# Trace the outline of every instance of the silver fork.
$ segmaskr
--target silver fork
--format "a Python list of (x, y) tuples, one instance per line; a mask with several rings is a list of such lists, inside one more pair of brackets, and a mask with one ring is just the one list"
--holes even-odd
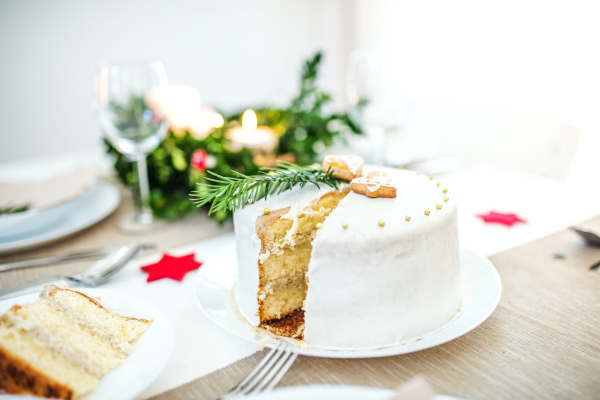
[(72, 276), (54, 275), (43, 277), (36, 279), (4, 289), (0, 290), (0, 300), (11, 297), (15, 293), (17, 293), (31, 287), (37, 287), (42, 284), (59, 281), (66, 281), (80, 286), (93, 287), (100, 285), (106, 282), (118, 272), (146, 246), (131, 242), (131, 243), (118, 249), (104, 258), (96, 262), (92, 266), (82, 273)]
[(217, 400), (228, 398), (235, 396), (254, 395), (263, 392), (269, 392), (277, 385), (294, 362), (298, 355), (293, 347), (281, 341), (280, 341), (247, 376), (225, 394)]

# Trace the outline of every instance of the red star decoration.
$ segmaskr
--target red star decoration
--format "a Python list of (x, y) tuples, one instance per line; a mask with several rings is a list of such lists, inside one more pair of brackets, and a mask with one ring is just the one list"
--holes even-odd
[(492, 211), (488, 212), (490, 213), (483, 215), (478, 213), (477, 217), (482, 218), (485, 223), (498, 223), (503, 224), (507, 226), (511, 226), (518, 222), (526, 223), (527, 221), (520, 218), (514, 213), (510, 214), (505, 214), (499, 213)]
[(180, 257), (175, 257), (164, 253), (163, 256), (159, 262), (141, 267), (142, 270), (148, 272), (147, 282), (151, 282), (159, 279), (170, 278), (181, 282), (187, 272), (198, 269), (203, 264), (194, 260), (195, 254), (191, 253)]

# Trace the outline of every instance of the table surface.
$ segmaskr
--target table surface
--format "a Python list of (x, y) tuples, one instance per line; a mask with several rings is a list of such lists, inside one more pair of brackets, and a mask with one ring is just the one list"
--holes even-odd
[[(587, 248), (566, 226), (600, 214), (600, 207), (581, 191), (565, 189), (564, 183), (485, 165), (440, 177), (458, 197), (460, 237), (462, 244), (491, 257), (502, 278), (504, 290), (499, 307), (485, 323), (467, 335), (441, 346), (416, 353), (382, 359), (336, 360), (300, 357), (280, 385), (328, 383), (362, 385), (393, 388), (415, 374), (423, 375), (439, 392), (468, 399), (528, 397), (547, 398), (591, 397), (600, 392), (600, 333), (597, 318), (600, 313), (600, 274), (589, 272), (588, 267), (600, 258), (600, 249)], [(176, 349), (170, 364), (157, 380), (140, 398), (147, 398), (160, 393), (159, 399), (213, 399), (228, 389), (253, 367), (262, 355), (253, 345), (227, 334), (203, 320), (188, 295), (196, 275), (188, 274), (182, 283), (163, 280), (146, 286), (139, 268), (140, 262), (158, 259), (158, 252), (135, 261), (129, 270), (106, 286), (112, 290), (128, 290), (134, 294), (160, 303), (162, 308), (169, 311), (178, 336)], [(220, 226), (206, 216), (198, 215), (170, 223), (162, 230), (148, 236), (132, 237), (119, 233), (115, 224), (121, 216), (133, 209), (130, 192), (122, 189), (123, 199), (116, 213), (100, 223), (62, 242), (31, 252), (0, 257), (1, 263), (121, 244), (134, 240), (156, 243), (159, 251), (172, 250), (175, 255), (193, 251), (205, 261), (220, 238), (205, 240), (232, 231), (232, 223)], [(77, 262), (62, 265), (1, 273), (0, 288), (48, 274), (75, 274), (89, 266), (91, 262)], [(491, 211), (516, 211), (529, 221), (511, 228), (484, 224), (474, 214)], [(600, 218), (582, 225), (600, 230)], [(553, 252), (563, 252), (568, 258), (559, 260), (552, 257)]]

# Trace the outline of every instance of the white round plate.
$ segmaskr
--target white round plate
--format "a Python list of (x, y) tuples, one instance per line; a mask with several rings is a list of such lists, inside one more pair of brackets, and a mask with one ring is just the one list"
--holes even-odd
[(54, 242), (91, 226), (110, 215), (118, 207), (120, 200), (120, 193), (116, 187), (104, 182), (98, 182), (85, 194), (61, 206), (66, 208), (60, 217), (50, 225), (25, 235), (0, 238), (0, 255), (27, 250)]
[[(392, 390), (360, 386), (320, 385), (312, 385), (308, 386), (298, 386), (279, 388), (267, 393), (253, 397), (258, 400), (326, 400), (336, 399), (353, 400), (387, 400), (397, 392)], [(438, 394), (433, 397), (434, 400), (461, 400), (454, 397)]]
[[(73, 207), (73, 203), (78, 201), (78, 197), (64, 202), (58, 205), (44, 209), (31, 209), (26, 211), (14, 213), (6, 215), (0, 215), (0, 241), (13, 241), (20, 238), (34, 235), (38, 232), (42, 232), (69, 213)], [(81, 195), (85, 195), (87, 191)]]
[[(174, 329), (166, 314), (155, 305), (133, 296), (102, 289), (85, 288), (79, 291), (91, 297), (101, 296), (102, 304), (119, 314), (126, 316), (153, 320), (151, 326), (134, 342), (132, 351), (122, 364), (101, 378), (97, 388), (81, 400), (121, 399), (126, 400), (135, 398), (153, 382), (167, 364), (172, 353), (174, 345)], [(0, 302), (0, 314), (3, 314), (15, 304), (31, 303), (38, 298), (38, 293), (8, 299)]]
[[(296, 348), (300, 355), (335, 358), (366, 358), (390, 356), (409, 353), (426, 349), (448, 342), (465, 334), (477, 327), (490, 316), (498, 304), (501, 294), (501, 280), (494, 266), (489, 260), (462, 247), (460, 251), (461, 269), (469, 291), (469, 300), (462, 315), (444, 329), (423, 339), (403, 345), (372, 350), (342, 351), (333, 350)], [(197, 275), (195, 296), (201, 308), (212, 320), (225, 329), (243, 338), (258, 342), (262, 337), (246, 322), (241, 321), (233, 307), (230, 293), (237, 279), (237, 253), (234, 243), (202, 266)], [(272, 347), (269, 342), (265, 346)]]

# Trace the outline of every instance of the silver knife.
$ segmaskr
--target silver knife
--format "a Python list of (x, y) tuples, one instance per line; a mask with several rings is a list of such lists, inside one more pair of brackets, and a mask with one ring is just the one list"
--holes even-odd
[[(97, 259), (104, 257), (120, 248), (121, 247), (108, 247), (102, 249), (84, 252), (78, 252), (62, 256), (56, 256), (44, 258), (28, 260), (4, 264), (0, 264), (0, 272), (18, 269), (51, 265), (64, 262)], [(153, 249), (157, 248), (155, 244), (142, 244), (140, 246), (141, 250)]]

